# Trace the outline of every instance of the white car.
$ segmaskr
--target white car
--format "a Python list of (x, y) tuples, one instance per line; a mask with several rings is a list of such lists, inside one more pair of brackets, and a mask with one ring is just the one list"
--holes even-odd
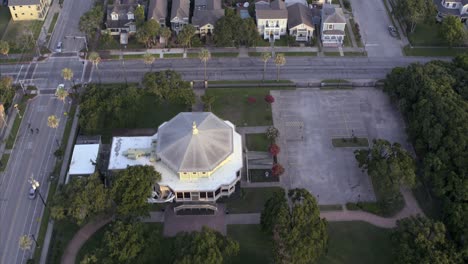
[(58, 43), (55, 50), (56, 52), (61, 53), (63, 48), (63, 43), (62, 42), (58, 42)]

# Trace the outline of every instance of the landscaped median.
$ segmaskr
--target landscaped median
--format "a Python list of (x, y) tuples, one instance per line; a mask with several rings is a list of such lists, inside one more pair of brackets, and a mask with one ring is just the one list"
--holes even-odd
[(408, 45), (403, 48), (403, 50), (405, 55), (408, 56), (455, 56), (463, 54), (468, 52), (468, 48), (462, 48), (464, 47), (459, 48), (439, 47), (412, 47)]

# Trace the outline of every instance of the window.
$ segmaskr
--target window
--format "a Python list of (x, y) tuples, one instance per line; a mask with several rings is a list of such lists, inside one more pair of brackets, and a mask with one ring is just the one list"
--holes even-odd
[(221, 190), (221, 188), (218, 188), (215, 192), (215, 196), (218, 196), (220, 194)]
[(191, 197), (190, 192), (184, 192), (184, 198), (186, 199), (190, 199)]
[(16, 10), (16, 7), (14, 6), (11, 8), (14, 10)]
[(18, 18), (18, 16), (15, 12), (15, 18)]
[(208, 198), (213, 198), (213, 192), (208, 192), (207, 194)]
[(134, 20), (134, 14), (129, 12), (130, 13), (127, 13), (128, 20)]
[(179, 192), (177, 192), (177, 199), (183, 199), (183, 193)]
[(240, 170), (236, 172), (236, 176), (240, 176)]
[(114, 20), (118, 20), (118, 14), (116, 13), (112, 13), (111, 15), (111, 19)]
[(327, 25), (328, 29), (328, 30), (332, 30), (333, 29), (333, 25)]
[(452, 6), (452, 8), (455, 8), (456, 7), (456, 3), (453, 3)]
[(207, 193), (205, 192), (200, 192), (200, 198), (206, 198), (207, 197)]

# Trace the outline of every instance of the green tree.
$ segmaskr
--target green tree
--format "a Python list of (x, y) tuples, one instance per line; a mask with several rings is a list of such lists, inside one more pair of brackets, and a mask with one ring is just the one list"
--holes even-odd
[(15, 94), (15, 90), (13, 86), (12, 87), (13, 82), (13, 78), (10, 76), (3, 76), (1, 77), (0, 78), (0, 102), (4, 105), (5, 109), (8, 109), (12, 102), (13, 98)]
[(151, 65), (151, 67), (150, 71), (152, 71), (153, 64), (156, 59), (155, 56), (148, 52), (146, 52), (143, 56), (143, 61), (145, 65)]
[(111, 224), (112, 228), (104, 234), (104, 243), (106, 247), (108, 253), (108, 257), (112, 259), (114, 263), (129, 263), (137, 257), (140, 253), (144, 247), (146, 242), (147, 243), (151, 241), (145, 241), (143, 231), (142, 224), (138, 222), (132, 223), (126, 223), (121, 221), (117, 221)]
[(147, 200), (151, 195), (155, 183), (161, 180), (161, 176), (159, 172), (155, 171), (153, 166), (131, 166), (126, 169), (121, 171), (115, 176), (115, 180), (112, 184), (111, 195), (112, 199), (117, 206), (116, 211), (117, 216), (123, 219), (134, 219), (143, 216), (149, 215), (150, 206)]
[(51, 128), (58, 128), (60, 120), (56, 115), (50, 115), (47, 120), (47, 125)]
[(144, 6), (142, 5), (138, 5), (138, 6), (135, 10), (134, 15), (137, 28), (141, 26), (145, 23), (145, 13)]
[(88, 37), (92, 37), (92, 35), (96, 32), (100, 30), (102, 22), (103, 22), (104, 13), (101, 6), (97, 5), (87, 12), (80, 17), (79, 26), (80, 31), (84, 32)]
[(216, 101), (216, 97), (213, 95), (206, 94), (202, 96), (201, 99), (204, 104), (204, 110), (207, 111), (211, 112), (212, 110), (212, 106), (215, 101)]
[(241, 37), (239, 41), (239, 45), (244, 45), (248, 47), (250, 47), (255, 46), (258, 39), (259, 39), (259, 35), (257, 27), (253, 18), (246, 18), (248, 19), (243, 19), (241, 25), (241, 30), (242, 34), (237, 34), (238, 37)]
[(205, 48), (201, 49), (198, 55), (199, 59), (204, 63), (204, 78), (205, 82), (207, 80), (207, 76), (206, 67), (208, 60), (212, 59), (211, 58), (211, 54), (210, 51)]
[(0, 54), (7, 56), (8, 56), (10, 50), (10, 46), (8, 42), (6, 41), (0, 40)]
[(19, 239), (19, 245), (20, 249), (24, 251), (29, 250), (31, 250), (32, 242), (33, 242), (29, 235), (21, 235)]
[(160, 36), (164, 38), (165, 42), (165, 47), (167, 48), (170, 38), (172, 34), (171, 30), (170, 29), (170, 28), (165, 27), (161, 29)]
[(148, 48), (150, 48), (155, 41), (156, 36), (158, 35), (160, 30), (160, 26), (159, 23), (152, 19), (148, 21), (147, 21), (137, 28), (136, 37), (137, 41), (143, 44)]
[(221, 234), (206, 227), (203, 227), (201, 232), (184, 233), (180, 233), (175, 237), (174, 244), (174, 254), (175, 264), (214, 264), (227, 262), (238, 254), (240, 249), (237, 242)]
[(191, 46), (193, 37), (196, 35), (196, 31), (195, 27), (190, 24), (188, 24), (183, 27), (183, 28), (179, 33), (178, 37), (178, 41), (184, 48), (190, 48)]
[(430, 219), (418, 216), (418, 217), (405, 218), (397, 221), (397, 227), (393, 232), (391, 237), (394, 245), (395, 259), (395, 263), (408, 264), (431, 263), (450, 264), (463, 263), (459, 254), (455, 250), (455, 245), (448, 238), (444, 224)]
[(103, 30), (101, 34), (100, 35), (100, 40), (104, 47), (109, 48), (111, 48), (114, 41), (114, 39), (110, 32), (110, 30)]
[(99, 67), (98, 67), (101, 61), (101, 57), (100, 57), (99, 53), (95, 52), (90, 52), (88, 55), (88, 59), (96, 69), (98, 74), (99, 82), (100, 84), (101, 82), (101, 78), (100, 76)]
[(271, 53), (269, 52), (263, 52), (261, 55), (261, 59), (264, 64), (263, 74), (262, 81), (266, 81), (265, 80), (266, 67), (268, 62), (271, 58)]
[(441, 37), (445, 40), (450, 47), (463, 44), (466, 38), (466, 32), (464, 26), (459, 17), (453, 16), (448, 16), (443, 19), (442, 24), (440, 29), (440, 33)]
[(277, 82), (279, 82), (280, 68), (286, 64), (286, 59), (284, 55), (285, 54), (279, 53), (277, 55), (276, 53), (275, 59), (274, 61), (277, 68)]
[(290, 200), (291, 208), (289, 208), (284, 191), (277, 193), (267, 201), (261, 215), (261, 221), (262, 229), (272, 236), (274, 247), (274, 255), (275, 263), (313, 263), (325, 252), (328, 242), (327, 225), (326, 220), (320, 218), (320, 212), (315, 198), (305, 189), (294, 189), (289, 191), (288, 195)]
[(110, 211), (111, 207), (111, 203), (109, 190), (104, 185), (98, 173), (95, 173), (89, 177), (79, 178), (73, 178), (68, 184), (64, 185), (63, 190), (62, 190), (54, 196), (51, 207), (51, 214), (54, 219), (59, 220), (67, 218), (79, 225), (96, 216)]
[(177, 103), (181, 104), (190, 105), (194, 104), (195, 100), (195, 95), (188, 82), (184, 81), (179, 73), (170, 70), (166, 70), (166, 71), (147, 73), (144, 76), (142, 81), (143, 85), (149, 92), (154, 94), (165, 101), (173, 103)]
[(399, 16), (405, 22), (407, 26), (407, 30), (412, 33), (413, 33), (416, 27), (417, 23), (423, 22), (423, 21), (433, 17), (436, 13), (436, 8), (433, 2), (429, 0), (395, 0), (394, 11), (395, 15)]
[(66, 99), (69, 95), (69, 94), (65, 88), (61, 87), (57, 89), (55, 95), (60, 100), (61, 100), (64, 104)]
[[(254, 46), (258, 37), (258, 33), (257, 28), (253, 19), (247, 19), (243, 20), (233, 11), (226, 9), (226, 15), (217, 21), (214, 28), (214, 41), (216, 46), (221, 47), (229, 47), (243, 45), (250, 46)], [(238, 32), (242, 32), (242, 34), (238, 34)]]
[(62, 77), (65, 81), (69, 81), (73, 83), (74, 86), (74, 79), (73, 81), (74, 74), (72, 69), (68, 68), (63, 68), (61, 72)]

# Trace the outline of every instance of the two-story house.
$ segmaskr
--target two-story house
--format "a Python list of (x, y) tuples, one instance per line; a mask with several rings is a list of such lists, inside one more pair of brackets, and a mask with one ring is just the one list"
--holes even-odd
[(9, 0), (8, 5), (11, 15), (13, 21), (30, 20), (44, 20), (52, 0)]
[(286, 8), (285, 4), (283, 0), (275, 0), (270, 3), (269, 0), (256, 0), (255, 7), (256, 19), (258, 31), (263, 38), (272, 40), (276, 39), (280, 39), (280, 37), (286, 35), (287, 31), (288, 12)]
[(224, 16), (224, 10), (221, 5), (221, 0), (195, 0), (194, 9), (194, 13), (192, 19), (192, 25), (196, 28), (197, 32), (200, 36), (204, 36), (208, 34), (212, 34), (214, 29), (215, 24), (218, 20)]
[(301, 3), (296, 3), (287, 7), (288, 15), (288, 25), (289, 35), (294, 36), (297, 41), (309, 41), (313, 36), (314, 29), (312, 11), (309, 7)]
[(437, 18), (440, 22), (444, 16), (451, 15), (459, 17), (461, 19), (462, 23), (466, 23), (468, 20), (468, 0), (433, 0), (439, 12)]
[(191, 0), (173, 0), (172, 3), (171, 16), (170, 20), (171, 24), (171, 29), (177, 34), (181, 31), (183, 27), (189, 23), (190, 1)]
[(149, 2), (148, 15), (148, 20), (152, 19), (159, 23), (161, 28), (166, 26), (167, 10), (167, 0), (150, 0)]
[(342, 46), (344, 39), (345, 35), (345, 31), (346, 21), (344, 14), (341, 8), (336, 7), (332, 5), (325, 4), (322, 9), (322, 19), (321, 38), (323, 46), (334, 47)]
[(112, 35), (121, 35), (121, 43), (126, 42), (125, 39), (128, 39), (128, 35), (136, 32), (135, 13), (136, 8), (140, 5), (140, 1), (136, 0), (115, 0), (114, 3), (107, 6), (107, 15), (105, 24), (106, 28), (110, 33)]

